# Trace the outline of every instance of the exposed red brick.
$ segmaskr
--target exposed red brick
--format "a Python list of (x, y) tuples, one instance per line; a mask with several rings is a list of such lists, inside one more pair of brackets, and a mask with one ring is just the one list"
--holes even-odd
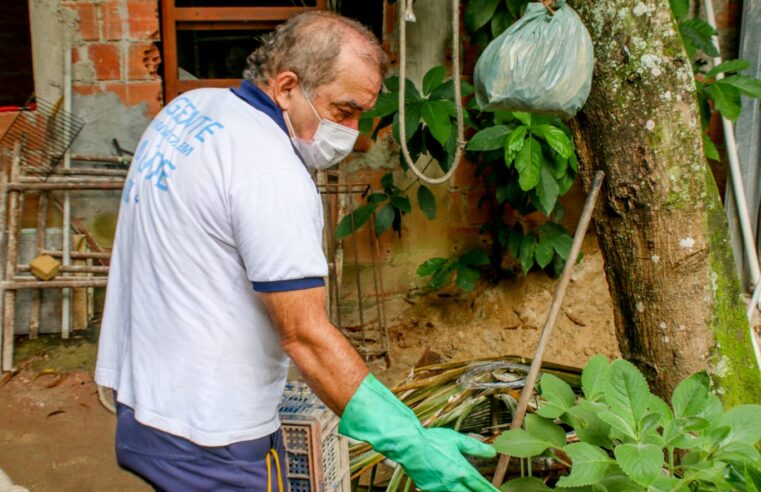
[(115, 93), (125, 105), (132, 106), (143, 103), (147, 103), (146, 115), (153, 117), (161, 110), (163, 96), (161, 83), (158, 79), (153, 81), (148, 81), (125, 83), (112, 83), (106, 84), (106, 91)]
[(103, 38), (106, 40), (117, 40), (122, 39), (123, 35), (122, 28), (122, 17), (121, 10), (123, 3), (121, 0), (112, 0), (103, 2), (100, 6), (102, 27), (103, 31)]
[(92, 95), (101, 92), (100, 87), (96, 84), (73, 84), (73, 90), (75, 94), (86, 96)]
[(158, 1), (154, 0), (130, 0), (127, 5), (128, 19), (131, 39), (147, 39), (155, 40), (159, 39)]
[(92, 3), (82, 3), (62, 2), (62, 7), (76, 11), (78, 16), (78, 25), (79, 33), (84, 41), (89, 41), (98, 40), (99, 38), (98, 26), (95, 5)]
[(94, 43), (88, 46), (88, 52), (89, 60), (94, 64), (96, 80), (116, 80), (120, 79), (120, 60), (119, 49), (117, 45), (112, 43)]
[(157, 74), (158, 68), (161, 62), (161, 55), (159, 50), (154, 43), (133, 43), (129, 45), (128, 66), (128, 74), (127, 76), (129, 80), (138, 80), (153, 79), (157, 78)]
[(18, 112), (12, 111), (6, 112), (0, 112), (0, 139), (7, 129), (13, 122), (18, 115)]

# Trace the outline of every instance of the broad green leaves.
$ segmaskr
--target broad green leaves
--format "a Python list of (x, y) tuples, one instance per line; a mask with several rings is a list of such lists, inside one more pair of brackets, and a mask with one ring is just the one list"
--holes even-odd
[[(717, 397), (710, 392), (710, 379), (704, 371), (680, 382), (672, 396), (673, 410), (661, 399), (650, 393), (643, 375), (629, 361), (617, 360), (609, 364), (604, 356), (598, 355), (590, 359), (582, 373), (581, 386), (583, 397), (577, 396), (569, 385), (548, 373), (541, 378), (541, 396), (544, 401), (536, 413), (527, 416), (525, 429), (518, 429), (503, 433), (494, 444), (498, 451), (525, 458), (540, 455), (565, 459), (560, 450), (571, 460), (571, 472), (557, 481), (556, 489), (635, 491), (732, 490), (758, 491), (761, 483), (761, 455), (755, 447), (761, 439), (761, 405), (743, 405), (724, 412)], [(515, 490), (524, 483), (527, 490), (547, 490), (534, 480), (510, 481), (503, 490)], [(563, 429), (556, 424), (557, 420), (573, 428), (580, 442), (561, 444)]]
[(456, 272), (455, 283), (459, 288), (467, 292), (472, 291), (475, 286), (475, 282), (480, 279), (480, 271), (476, 268), (490, 264), (488, 255), (482, 250), (475, 249), (468, 251), (456, 259), (436, 258), (428, 260), (419, 266), (416, 272), (418, 276), (422, 277), (431, 276), (429, 284), (432, 288), (440, 288), (449, 283), (452, 273)]

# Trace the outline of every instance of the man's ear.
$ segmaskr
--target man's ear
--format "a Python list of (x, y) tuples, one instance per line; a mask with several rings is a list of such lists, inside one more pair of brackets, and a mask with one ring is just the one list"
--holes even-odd
[(288, 110), (292, 96), (292, 91), (298, 87), (299, 83), (299, 79), (297, 74), (291, 71), (285, 71), (278, 74), (270, 81), (270, 85), (273, 95), (275, 101), (281, 109), (285, 111)]

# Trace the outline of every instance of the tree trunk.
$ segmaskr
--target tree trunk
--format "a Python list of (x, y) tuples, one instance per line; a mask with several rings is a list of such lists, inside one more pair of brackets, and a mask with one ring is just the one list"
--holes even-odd
[(761, 402), (761, 377), (753, 355), (745, 312), (729, 242), (727, 223), (717, 189), (703, 153), (693, 74), (667, 0), (577, 0), (574, 5), (588, 28), (596, 47), (595, 79), (588, 103), (572, 125), (576, 138), (584, 182), (588, 186), (595, 169), (605, 170), (606, 178), (594, 222), (605, 259), (606, 272), (615, 309), (617, 334), (623, 355), (641, 368), (656, 393), (668, 398), (679, 381), (697, 371), (707, 369), (718, 385), (718, 392), (727, 406), (750, 402)]

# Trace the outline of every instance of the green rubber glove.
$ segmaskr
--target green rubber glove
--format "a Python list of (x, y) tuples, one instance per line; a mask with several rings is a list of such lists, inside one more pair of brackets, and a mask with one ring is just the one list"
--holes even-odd
[(363, 381), (344, 410), (339, 427), (340, 434), (370, 443), (374, 449), (402, 466), (418, 488), (428, 492), (488, 492), (497, 491), (465, 458), (463, 454), (484, 457), (493, 457), (497, 453), (493, 447), (449, 429), (441, 428), (425, 429), (419, 422), (416, 415), (370, 373)]

